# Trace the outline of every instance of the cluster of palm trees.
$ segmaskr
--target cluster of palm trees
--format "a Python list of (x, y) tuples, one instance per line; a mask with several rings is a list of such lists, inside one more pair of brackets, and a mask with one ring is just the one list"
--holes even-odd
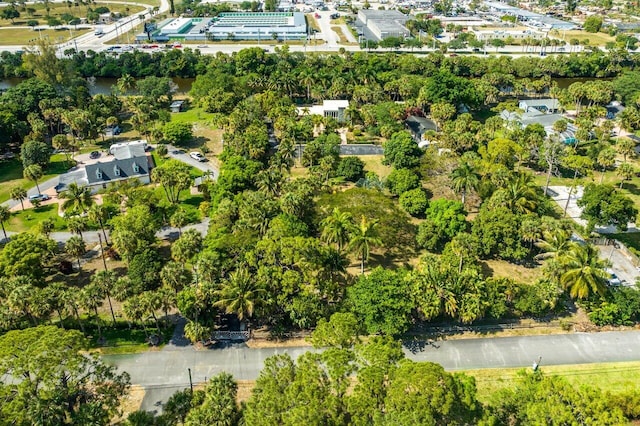
[(331, 214), (324, 219), (321, 223), (322, 232), (321, 239), (330, 244), (335, 244), (338, 252), (342, 252), (347, 249), (357, 254), (361, 262), (360, 268), (362, 273), (364, 273), (365, 267), (365, 263), (368, 259), (372, 248), (381, 245), (382, 241), (377, 231), (378, 220), (369, 220), (363, 215), (360, 219), (359, 223), (355, 223), (352, 216), (349, 212), (344, 212), (335, 207)]
[(572, 240), (570, 231), (560, 229), (558, 230), (548, 230), (544, 232), (542, 238), (537, 242), (537, 246), (544, 252), (538, 258), (546, 259), (545, 270), (549, 277), (556, 280), (564, 289), (568, 290), (571, 298), (585, 299), (593, 295), (605, 295), (607, 291), (607, 283), (611, 276), (607, 271), (609, 262), (600, 258), (598, 249), (594, 246), (584, 242)]

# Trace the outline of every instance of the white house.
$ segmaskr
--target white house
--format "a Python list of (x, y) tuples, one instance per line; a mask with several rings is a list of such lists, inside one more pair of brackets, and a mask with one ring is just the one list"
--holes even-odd
[(320, 115), (326, 117), (331, 117), (335, 119), (339, 122), (344, 122), (346, 118), (345, 112), (349, 105), (349, 100), (324, 100), (322, 105), (314, 105), (307, 107), (297, 108), (299, 115)]

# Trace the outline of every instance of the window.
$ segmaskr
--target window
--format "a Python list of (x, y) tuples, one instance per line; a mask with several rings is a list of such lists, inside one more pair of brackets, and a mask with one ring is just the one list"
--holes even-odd
[(115, 176), (119, 176), (121, 175), (121, 171), (119, 167), (116, 164), (114, 167), (114, 172)]
[(140, 168), (137, 163), (134, 162), (132, 166), (133, 168), (134, 173), (138, 174), (139, 172), (140, 174)]
[(97, 168), (99, 169), (96, 169), (96, 175), (97, 179), (103, 179), (103, 174), (101, 170), (101, 169)]

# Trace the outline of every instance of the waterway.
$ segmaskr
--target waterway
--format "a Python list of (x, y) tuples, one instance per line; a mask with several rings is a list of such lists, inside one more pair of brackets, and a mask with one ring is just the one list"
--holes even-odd
[[(118, 79), (110, 78), (90, 78), (89, 81), (90, 91), (92, 95), (99, 94), (110, 94), (112, 89), (116, 84)], [(192, 84), (195, 79), (189, 78), (177, 78), (177, 77), (172, 80), (177, 86), (177, 94), (186, 94), (190, 91)], [(587, 78), (554, 78), (553, 81), (557, 82), (559, 89), (567, 89), (572, 83), (589, 81), (595, 79)], [(20, 83), (24, 79), (18, 78), (12, 78), (10, 79), (0, 80), (0, 91), (5, 90)]]

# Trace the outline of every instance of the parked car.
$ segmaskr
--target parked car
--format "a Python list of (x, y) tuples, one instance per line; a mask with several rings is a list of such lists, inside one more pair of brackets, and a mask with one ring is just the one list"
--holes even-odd
[(89, 157), (92, 159), (96, 159), (100, 157), (101, 153), (98, 151), (92, 151)]
[(623, 283), (611, 269), (607, 269), (607, 271), (610, 275), (611, 276), (609, 280), (608, 279), (608, 284), (612, 286), (619, 286)]
[(41, 194), (37, 194), (29, 196), (29, 201), (33, 202), (34, 201), (45, 201), (50, 199), (50, 197), (49, 195), (40, 193)]
[(118, 135), (121, 133), (122, 129), (117, 125), (113, 127), (106, 127), (105, 129), (105, 133), (109, 135)]
[(206, 161), (206, 159), (201, 153), (197, 152), (190, 152), (189, 154), (191, 158), (192, 158), (200, 162), (202, 162)]

